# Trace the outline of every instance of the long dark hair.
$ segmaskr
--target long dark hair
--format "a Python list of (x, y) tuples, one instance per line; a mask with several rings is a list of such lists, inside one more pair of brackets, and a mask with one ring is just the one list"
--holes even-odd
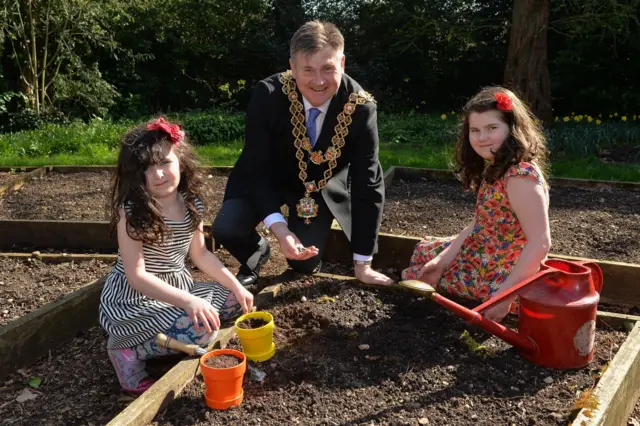
[[(525, 104), (511, 91), (502, 87), (489, 87), (482, 90), (467, 102), (463, 110), (461, 128), (455, 154), (455, 170), (465, 189), (477, 192), (483, 180), (492, 183), (504, 176), (509, 168), (523, 161), (534, 163), (539, 169), (545, 179), (548, 171), (546, 141), (541, 125)], [(479, 155), (475, 151), (471, 145), (469, 138), (469, 117), (472, 112), (481, 113), (488, 111), (499, 111), (502, 121), (509, 126), (510, 132), (504, 144), (495, 152), (493, 161), (489, 164)], [(496, 97), (498, 93), (506, 94), (511, 100), (511, 111), (506, 111), (498, 108)]]
[[(149, 130), (146, 123), (129, 130), (123, 139), (116, 170), (112, 183), (109, 207), (110, 213), (110, 233), (115, 235), (120, 217), (120, 209), (124, 207), (128, 234), (132, 239), (141, 241), (146, 244), (161, 243), (170, 232), (165, 223), (157, 201), (147, 189), (145, 171), (151, 166), (158, 164), (164, 160), (166, 144), (172, 144), (171, 135), (163, 130)], [(181, 170), (178, 191), (183, 195), (185, 204), (191, 218), (191, 225), (194, 230), (202, 220), (202, 215), (198, 211), (196, 204), (203, 182), (197, 157), (183, 136), (179, 144), (174, 150), (178, 158)]]

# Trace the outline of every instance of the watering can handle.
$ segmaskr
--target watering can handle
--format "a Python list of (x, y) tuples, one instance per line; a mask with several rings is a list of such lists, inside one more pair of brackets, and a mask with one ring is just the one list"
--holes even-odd
[(534, 275), (527, 279), (526, 279), (515, 285), (506, 291), (492, 298), (473, 309), (474, 312), (480, 313), (485, 310), (497, 304), (510, 296), (516, 294), (520, 291), (525, 287), (537, 280), (541, 277), (550, 274), (557, 274), (561, 272), (554, 268), (544, 268)]
[(602, 270), (596, 262), (588, 262), (584, 261), (579, 264), (590, 269), (591, 271), (591, 275), (595, 288), (598, 293), (601, 293), (604, 279)]

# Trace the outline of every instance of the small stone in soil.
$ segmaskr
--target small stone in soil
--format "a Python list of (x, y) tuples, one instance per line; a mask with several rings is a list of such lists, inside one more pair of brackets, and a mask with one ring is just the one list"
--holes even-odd
[(268, 324), (269, 323), (264, 320), (259, 318), (247, 318), (238, 324), (238, 327), (244, 329), (254, 329), (262, 327)]
[(224, 355), (214, 356), (206, 359), (205, 364), (210, 367), (217, 368), (228, 368), (233, 367), (241, 363), (239, 359), (232, 355), (228, 355), (222, 354)]

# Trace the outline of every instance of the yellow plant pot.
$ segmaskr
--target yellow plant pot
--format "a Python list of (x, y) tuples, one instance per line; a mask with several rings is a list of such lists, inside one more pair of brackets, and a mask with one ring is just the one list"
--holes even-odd
[[(275, 351), (275, 345), (273, 341), (273, 332), (275, 327), (272, 315), (267, 312), (253, 312), (241, 316), (235, 321), (236, 331), (242, 345), (242, 350), (248, 359), (258, 362), (266, 361), (274, 355)], [(268, 323), (261, 327), (253, 329), (246, 329), (238, 327), (238, 324), (245, 320), (250, 318), (257, 319), (262, 319)]]

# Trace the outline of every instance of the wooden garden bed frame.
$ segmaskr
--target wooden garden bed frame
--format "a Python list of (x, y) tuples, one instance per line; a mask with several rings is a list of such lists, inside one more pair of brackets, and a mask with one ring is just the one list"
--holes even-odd
[[(103, 277), (0, 328), (0, 378), (17, 368), (30, 364), (56, 346), (72, 338), (80, 331), (96, 325), (99, 297), (104, 281)], [(585, 426), (606, 426), (624, 424), (640, 396), (640, 317), (598, 311), (598, 323), (611, 327), (626, 327), (632, 330), (601, 378), (593, 394), (599, 403), (597, 410), (582, 409), (573, 425)], [(7, 220), (0, 221), (1, 251), (17, 245), (30, 245), (37, 240), (40, 247), (75, 249), (116, 249), (115, 241), (108, 237), (107, 222), (26, 221)], [(198, 373), (198, 358), (186, 358), (178, 363), (148, 391), (132, 403), (111, 421), (109, 425), (141, 425), (149, 423), (159, 411), (166, 407)], [(602, 296), (603, 302), (619, 305), (640, 305), (640, 265), (595, 260), (603, 270), (605, 281)], [(374, 261), (375, 268), (404, 268), (418, 239), (382, 233), (379, 240), (379, 250)], [(349, 242), (335, 223), (330, 232), (325, 258), (332, 261), (351, 263), (351, 252)], [(414, 179), (419, 177), (452, 178), (451, 173), (441, 170), (400, 168), (392, 167), (385, 174), (385, 182), (388, 186), (396, 179)], [(640, 189), (640, 184), (625, 182), (588, 181), (572, 179), (556, 179), (552, 184), (585, 187)], [(96, 166), (68, 167), (49, 167), (25, 169), (31, 177), (41, 176), (50, 171), (65, 173), (112, 170), (112, 167)], [(58, 255), (40, 254), (39, 258), (46, 262), (79, 261), (97, 258), (103, 260), (115, 260), (115, 255)], [(256, 298), (256, 304), (265, 307), (276, 300), (279, 285), (265, 288)], [(224, 347), (235, 332), (233, 327), (221, 331), (212, 346)], [(355, 278), (319, 273), (318, 278), (330, 278), (355, 282)], [(227, 175), (231, 168), (209, 168), (211, 174)], [(551, 255), (555, 257), (571, 260), (585, 260), (569, 256)], [(32, 254), (0, 254), (4, 256), (28, 257)], [(60, 337), (60, 330), (66, 330), (66, 334)], [(15, 182), (5, 185), (14, 188)], [(214, 243), (208, 238), (209, 247)]]
[[(57, 346), (74, 337), (78, 332), (97, 325), (99, 296), (104, 282), (103, 277), (0, 328), (0, 358), (1, 374), (5, 375), (18, 368), (31, 364)], [(640, 394), (640, 317), (598, 311), (598, 326), (632, 329), (630, 333), (601, 378), (593, 394), (599, 403), (596, 410), (582, 409), (573, 424), (583, 426), (606, 426), (623, 424), (631, 413)], [(134, 401), (110, 421), (109, 426), (138, 426), (148, 424), (162, 410), (166, 408), (199, 373), (199, 358), (184, 358), (162, 377), (146, 392)], [(116, 255), (88, 255), (36, 254), (43, 262), (52, 263), (98, 259), (104, 261), (115, 260)], [(264, 289), (256, 296), (255, 304), (264, 309), (276, 302), (281, 285), (277, 283)], [(221, 330), (209, 349), (225, 346), (235, 333), (234, 327)], [(358, 283), (353, 277), (319, 273), (314, 277)], [(20, 253), (0, 253), (0, 256), (23, 258), (35, 255)]]

